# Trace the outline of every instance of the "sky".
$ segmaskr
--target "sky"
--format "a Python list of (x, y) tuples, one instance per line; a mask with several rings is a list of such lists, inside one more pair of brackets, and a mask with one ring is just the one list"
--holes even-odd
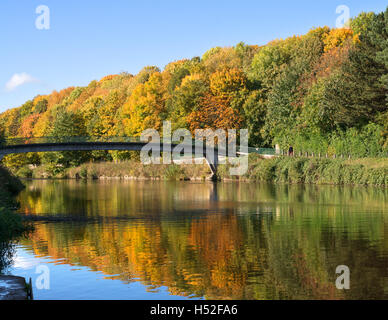
[[(248, 44), (263, 45), (272, 40), (291, 36), (295, 34), (304, 34), (314, 27), (323, 26), (335, 27), (337, 19), (345, 12), (336, 13), (337, 6), (345, 5), (349, 8), (351, 18), (363, 11), (381, 12), (387, 8), (387, 0), (322, 0), (318, 1), (304, 0), (295, 1), (277, 0), (264, 1), (258, 0), (195, 0), (165, 1), (99, 0), (66, 1), (50, 0), (0, 0), (0, 112), (20, 105), (39, 94), (45, 94), (71, 86), (84, 86), (109, 74), (116, 74), (124, 71), (135, 74), (145, 66), (154, 64), (162, 69), (167, 63), (180, 59), (201, 56), (209, 49), (216, 46), (233, 46), (242, 41)], [(42, 4), (50, 10), (46, 11), (37, 11)]]

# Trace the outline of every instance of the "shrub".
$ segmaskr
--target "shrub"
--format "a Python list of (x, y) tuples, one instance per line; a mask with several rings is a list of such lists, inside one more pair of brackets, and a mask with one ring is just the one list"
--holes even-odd
[(95, 168), (93, 167), (90, 171), (90, 177), (93, 179), (98, 179), (98, 174)]
[(177, 165), (173, 164), (171, 165), (169, 165), (165, 168), (164, 173), (163, 175), (165, 179), (170, 180), (176, 180), (183, 179), (183, 171), (181, 167)]
[(3, 208), (0, 208), (0, 241), (5, 241), (21, 235), (22, 235), (25, 230), (22, 220), (20, 216), (12, 212), (11, 210)]
[(281, 157), (272, 159), (250, 162), (250, 167), (247, 176), (249, 180), (294, 183), (338, 184), (336, 185), (349, 184), (372, 185), (381, 186), (388, 186), (388, 161), (385, 159), (370, 159), (362, 161), (358, 160), (329, 159), (323, 158)]
[(82, 166), (80, 170), (80, 173), (79, 174), (82, 179), (87, 179), (88, 175), (88, 170), (86, 166)]
[(33, 174), (33, 171), (27, 166), (23, 166), (25, 167), (21, 167), (17, 172), (16, 175), (21, 178), (32, 178)]

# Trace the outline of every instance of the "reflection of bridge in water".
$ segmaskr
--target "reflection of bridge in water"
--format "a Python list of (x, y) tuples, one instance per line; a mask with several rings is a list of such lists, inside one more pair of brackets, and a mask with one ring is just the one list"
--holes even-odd
[[(181, 154), (186, 150), (185, 147), (191, 150), (193, 155), (197, 156), (201, 154), (206, 161), (214, 175), (216, 174), (220, 156), (224, 157), (229, 156), (226, 150), (215, 148), (208, 149), (206, 145), (202, 143), (194, 143), (190, 146), (174, 143), (167, 143), (162, 141), (159, 143), (152, 143), (141, 141), (140, 137), (118, 137), (103, 136), (99, 137), (49, 137), (27, 138), (12, 138), (6, 139), (4, 144), (0, 145), (0, 161), (5, 155), (35, 152), (83, 151), (92, 151), (96, 150), (109, 151), (113, 150), (124, 151), (141, 151), (146, 145), (149, 151), (164, 152), (168, 152), (177, 154)], [(253, 148), (248, 148), (248, 153), (254, 153), (264, 155), (275, 155), (275, 149)], [(247, 155), (247, 153), (237, 152), (240, 155)]]

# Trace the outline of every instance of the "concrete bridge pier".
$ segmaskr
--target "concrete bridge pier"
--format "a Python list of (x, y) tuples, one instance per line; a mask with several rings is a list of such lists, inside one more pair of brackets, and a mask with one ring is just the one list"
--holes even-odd
[(217, 179), (217, 171), (219, 162), (218, 155), (218, 151), (214, 149), (214, 153), (210, 154), (206, 154), (205, 158), (208, 165), (212, 173), (212, 174), (209, 178), (209, 180), (216, 181)]

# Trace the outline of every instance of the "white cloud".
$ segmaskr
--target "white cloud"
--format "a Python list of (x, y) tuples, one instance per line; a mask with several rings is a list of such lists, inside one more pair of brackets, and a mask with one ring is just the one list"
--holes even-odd
[(35, 82), (39, 81), (30, 75), (24, 72), (22, 73), (15, 73), (11, 78), (6, 84), (5, 87), (7, 91), (12, 91), (18, 87), (24, 84), (34, 82)]

